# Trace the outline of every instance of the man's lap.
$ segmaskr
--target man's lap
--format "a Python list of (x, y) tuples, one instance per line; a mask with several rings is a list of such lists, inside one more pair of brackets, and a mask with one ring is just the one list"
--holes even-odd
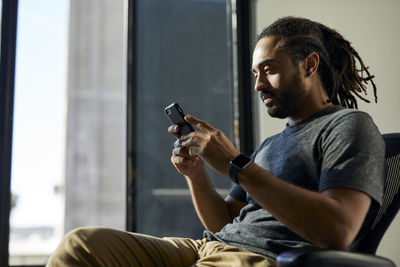
[(177, 238), (171, 237), (161, 238), (140, 234), (106, 228), (94, 227), (89, 228), (79, 228), (67, 234), (51, 257), (47, 266), (158, 266), (259, 266), (275, 266), (275, 262), (261, 255), (239, 248), (223, 244), (215, 241), (197, 240), (186, 238)]

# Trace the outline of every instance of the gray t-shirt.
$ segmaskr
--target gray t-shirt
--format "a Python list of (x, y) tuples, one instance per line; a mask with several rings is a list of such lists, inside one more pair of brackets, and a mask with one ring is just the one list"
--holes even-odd
[[(368, 114), (357, 110), (343, 108), (339, 106), (331, 106), (315, 114), (293, 126), (286, 126), (284, 131), (265, 140), (252, 156), (255, 162), (275, 175), (286, 181), (309, 190), (320, 192), (330, 188), (336, 187), (356, 189), (369, 195), (372, 199), (372, 204), (370, 209), (358, 236), (362, 235), (371, 224), (381, 203), (384, 186), (384, 158), (385, 146), (381, 135)], [(204, 236), (210, 240), (217, 240), (224, 243), (244, 248), (274, 258), (285, 250), (313, 245), (287, 228), (267, 211), (257, 204), (243, 189), (240, 185), (235, 185), (230, 192), (230, 196), (240, 201), (248, 203), (241, 211), (239, 216), (217, 233), (205, 231)]]

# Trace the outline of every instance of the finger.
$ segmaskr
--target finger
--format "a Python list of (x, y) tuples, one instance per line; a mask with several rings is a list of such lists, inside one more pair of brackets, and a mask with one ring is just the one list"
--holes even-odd
[(189, 158), (173, 155), (171, 157), (171, 161), (175, 166), (182, 167), (189, 167), (194, 164), (198, 163), (201, 160), (197, 157)]
[(198, 156), (200, 156), (200, 148), (197, 146), (190, 146), (189, 149), (189, 155), (193, 157)]
[(189, 123), (204, 131), (211, 131), (216, 129), (210, 125), (206, 122), (195, 117), (191, 115), (185, 115), (185, 120)]
[(180, 132), (180, 126), (178, 125), (170, 125), (168, 128), (168, 132), (178, 138), (180, 138), (181, 137)]
[(181, 147), (177, 147), (179, 148), (175, 148), (172, 150), (172, 154), (176, 156), (180, 156), (189, 158), (190, 157), (191, 157), (189, 153), (189, 150), (185, 148)]
[(205, 134), (197, 131), (196, 133), (190, 133), (189, 135), (183, 136), (180, 139), (180, 146), (188, 148), (191, 146), (197, 146), (201, 143), (202, 143), (204, 139), (203, 135)]
[(177, 141), (174, 142), (174, 146), (175, 148), (183, 146), (181, 144), (181, 139), (179, 138), (175, 140)]
[(189, 163), (189, 160), (186, 158), (174, 155), (171, 156), (171, 161), (174, 165), (181, 166), (185, 165)]

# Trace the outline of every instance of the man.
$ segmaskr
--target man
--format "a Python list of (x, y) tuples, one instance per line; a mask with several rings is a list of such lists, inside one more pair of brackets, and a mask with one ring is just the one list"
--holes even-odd
[[(102, 228), (82, 228), (68, 234), (50, 260), (48, 266), (114, 266), (276, 266), (275, 257), (284, 250), (311, 245), (339, 249), (345, 249), (370, 226), (380, 204), (383, 190), (384, 144), (380, 134), (367, 113), (343, 107), (357, 108), (357, 102), (354, 96), (365, 90), (365, 83), (373, 78), (354, 49), (341, 35), (321, 24), (304, 19), (288, 17), (277, 21), (264, 30), (259, 37), (253, 53), (252, 71), (255, 77), (255, 90), (257, 90), (271, 117), (288, 118), (287, 126), (282, 132), (265, 140), (250, 158), (240, 153), (222, 132), (205, 122), (189, 115), (184, 118), (200, 130), (180, 137), (178, 126), (171, 126), (168, 131), (177, 137), (170, 161), (187, 180), (196, 210), (206, 230), (202, 240), (179, 238), (158, 238)], [(204, 167), (205, 163), (236, 182), (225, 200), (218, 195), (210, 181)], [(356, 68), (356, 59), (362, 67), (359, 72)], [(362, 72), (367, 74), (364, 79)]]

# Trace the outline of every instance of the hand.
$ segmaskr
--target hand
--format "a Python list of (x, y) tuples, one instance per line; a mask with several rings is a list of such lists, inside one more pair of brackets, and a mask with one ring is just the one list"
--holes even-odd
[(223, 132), (213, 127), (208, 123), (190, 115), (186, 115), (185, 118), (186, 121), (200, 129), (201, 131), (192, 132), (187, 135), (180, 137), (180, 146), (187, 149), (189, 156), (198, 156), (209, 165), (218, 172), (225, 175), (228, 175), (229, 169), (229, 162), (240, 153), (226, 136)]
[(179, 134), (180, 128), (178, 125), (172, 125), (168, 128), (168, 132), (178, 138), (174, 144), (174, 148), (172, 151), (171, 161), (177, 170), (183, 175), (191, 179), (195, 177), (200, 177), (198, 176), (205, 172), (204, 163), (198, 156), (193, 156), (189, 155), (188, 149), (181, 146), (180, 133)]

